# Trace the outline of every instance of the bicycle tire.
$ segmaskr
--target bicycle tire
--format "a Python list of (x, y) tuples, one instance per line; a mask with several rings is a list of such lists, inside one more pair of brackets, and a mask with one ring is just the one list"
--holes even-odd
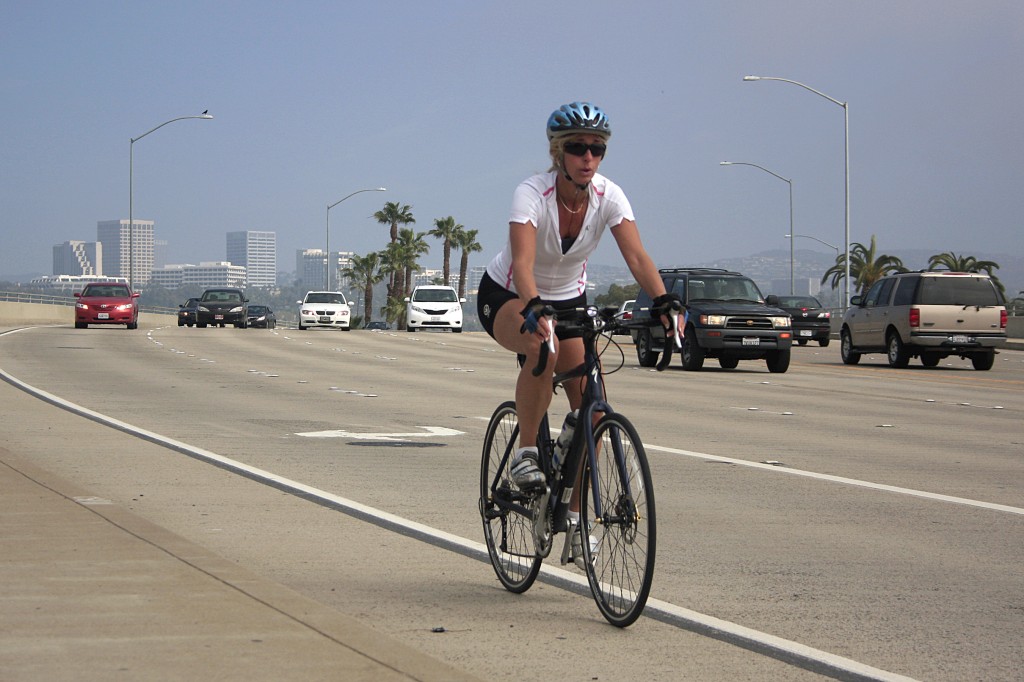
[(512, 510), (502, 508), (495, 500), (495, 495), (507, 495), (509, 499), (525, 499), (511, 480), (510, 467), (519, 425), (514, 401), (508, 401), (500, 405), (493, 414), (488, 424), (482, 454), (479, 504), (485, 539), (491, 563), (499, 580), (506, 589), (514, 593), (523, 593), (531, 587), (539, 573), (542, 561), (536, 552), (532, 520)]
[[(643, 611), (652, 586), (656, 551), (656, 519), (654, 494), (649, 466), (645, 451), (635, 428), (624, 416), (613, 412), (602, 418), (595, 428), (597, 489), (603, 516), (597, 519), (590, 462), (587, 466), (581, 492), (581, 522), (597, 542), (593, 551), (590, 542), (584, 541), (582, 547), (591, 591), (602, 614), (612, 625), (625, 628), (637, 620)], [(619, 466), (619, 460), (625, 464), (625, 478)], [(621, 451), (621, 460), (615, 456)]]

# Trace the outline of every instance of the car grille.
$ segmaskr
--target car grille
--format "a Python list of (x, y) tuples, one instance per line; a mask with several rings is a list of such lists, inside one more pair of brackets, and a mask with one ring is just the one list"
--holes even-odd
[(733, 329), (767, 329), (769, 330), (773, 328), (771, 320), (763, 317), (743, 316), (731, 316), (727, 319), (726, 328)]
[(450, 311), (446, 309), (430, 309), (424, 308), (424, 313), (430, 315), (443, 315)]
[(336, 310), (314, 310), (315, 314), (321, 316), (332, 316), (336, 314)]

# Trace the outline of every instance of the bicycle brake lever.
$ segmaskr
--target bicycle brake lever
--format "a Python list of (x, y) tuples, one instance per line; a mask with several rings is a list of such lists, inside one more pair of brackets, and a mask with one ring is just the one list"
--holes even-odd
[[(656, 366), (656, 370), (660, 372), (667, 368), (671, 361), (674, 345), (681, 350), (682, 344), (679, 321), (679, 311), (674, 308), (668, 312), (672, 327), (674, 344), (666, 343), (662, 356)], [(687, 317), (687, 312), (684, 308), (683, 313), (683, 328), (685, 328)]]
[(546, 306), (541, 312), (541, 316), (549, 318), (549, 335), (546, 341), (540, 348), (539, 356), (537, 365), (532, 370), (532, 375), (536, 377), (543, 373), (546, 367), (548, 361), (549, 355), (555, 353), (554, 336), (554, 327), (556, 322), (554, 316), (554, 309), (549, 306)]

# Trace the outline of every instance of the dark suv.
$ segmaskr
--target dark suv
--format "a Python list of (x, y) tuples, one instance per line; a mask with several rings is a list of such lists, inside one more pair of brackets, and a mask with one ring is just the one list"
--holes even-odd
[[(700, 370), (706, 358), (717, 358), (721, 367), (727, 369), (737, 368), (739, 360), (765, 360), (770, 373), (783, 373), (789, 368), (792, 340), (791, 318), (784, 310), (764, 305), (765, 301), (754, 281), (737, 272), (710, 268), (675, 268), (659, 270), (667, 290), (680, 296), (686, 308), (687, 317), (680, 356), (683, 368), (692, 371)], [(645, 291), (641, 290), (634, 306), (631, 334), (637, 350), (638, 362), (645, 367), (655, 366), (666, 341), (660, 322), (651, 316), (652, 297)]]
[(248, 300), (241, 289), (233, 288), (212, 288), (205, 291), (200, 299), (197, 311), (196, 327), (203, 328), (209, 325), (224, 327), (228, 323), (236, 327), (243, 328), (247, 326), (247, 305)]

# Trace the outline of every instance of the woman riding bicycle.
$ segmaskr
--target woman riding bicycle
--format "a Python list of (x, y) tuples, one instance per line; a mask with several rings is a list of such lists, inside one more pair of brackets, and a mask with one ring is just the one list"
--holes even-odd
[[(502, 347), (526, 357), (518, 376), (515, 399), (520, 428), (520, 443), (512, 466), (513, 482), (522, 489), (544, 488), (545, 477), (537, 462), (537, 433), (542, 419), (551, 403), (553, 373), (571, 370), (583, 362), (584, 350), (579, 334), (563, 334), (555, 324), (555, 358), (538, 377), (531, 370), (537, 365), (541, 347), (551, 334), (551, 321), (540, 313), (547, 304), (557, 310), (586, 306), (587, 261), (607, 229), (611, 232), (635, 280), (654, 297), (654, 305), (665, 308), (677, 296), (667, 294), (655, 264), (643, 247), (628, 199), (619, 186), (598, 172), (611, 131), (606, 114), (598, 107), (583, 101), (561, 106), (549, 116), (546, 127), (552, 166), (548, 172), (532, 176), (521, 183), (514, 192), (510, 218), (509, 239), (502, 251), (489, 264), (479, 288), (478, 315), (485, 329)], [(564, 383), (571, 409), (581, 406), (582, 378)], [(666, 314), (661, 319), (671, 337), (671, 325)]]

